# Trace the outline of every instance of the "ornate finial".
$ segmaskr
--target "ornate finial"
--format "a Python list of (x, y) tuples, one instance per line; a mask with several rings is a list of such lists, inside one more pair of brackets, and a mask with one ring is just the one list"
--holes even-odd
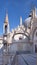
[(8, 14), (6, 10), (6, 14), (5, 21), (4, 22), (8, 24)]

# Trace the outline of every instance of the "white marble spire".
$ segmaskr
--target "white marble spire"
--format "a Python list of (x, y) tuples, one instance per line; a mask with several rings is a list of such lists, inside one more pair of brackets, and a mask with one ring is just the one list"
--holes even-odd
[(6, 11), (6, 15), (4, 23), (4, 34), (7, 30), (7, 33), (9, 33), (9, 24), (8, 17), (8, 13)]
[(20, 17), (20, 27), (22, 24), (22, 17)]
[(6, 11), (6, 14), (5, 21), (3, 22), (8, 23), (8, 13)]
[(36, 15), (36, 8), (34, 7), (33, 11), (32, 9), (32, 15), (34, 19)]

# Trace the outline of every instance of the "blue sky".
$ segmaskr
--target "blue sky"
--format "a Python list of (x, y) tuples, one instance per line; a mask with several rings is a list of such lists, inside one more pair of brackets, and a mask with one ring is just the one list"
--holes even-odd
[(37, 9), (37, 0), (0, 0), (0, 34), (3, 34), (3, 26), (6, 13), (6, 9), (8, 12), (9, 22), (10, 26), (10, 30), (13, 28), (17, 27), (19, 25), (20, 21), (20, 17), (21, 15), (24, 23), (24, 20), (28, 17), (31, 10), (34, 5)]

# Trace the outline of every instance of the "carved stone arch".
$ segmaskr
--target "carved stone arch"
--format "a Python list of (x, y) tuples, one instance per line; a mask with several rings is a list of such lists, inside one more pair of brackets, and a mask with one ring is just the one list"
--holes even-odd
[(15, 33), (12, 38), (14, 38), (15, 35), (19, 34), (23, 34), (24, 35), (30, 40), (29, 36), (27, 34), (23, 33)]

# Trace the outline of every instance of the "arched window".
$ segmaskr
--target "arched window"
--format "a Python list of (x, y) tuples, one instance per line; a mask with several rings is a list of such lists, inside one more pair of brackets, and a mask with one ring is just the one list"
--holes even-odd
[(22, 40), (22, 37), (19, 37), (19, 40)]
[(7, 33), (7, 25), (5, 25), (5, 33)]

